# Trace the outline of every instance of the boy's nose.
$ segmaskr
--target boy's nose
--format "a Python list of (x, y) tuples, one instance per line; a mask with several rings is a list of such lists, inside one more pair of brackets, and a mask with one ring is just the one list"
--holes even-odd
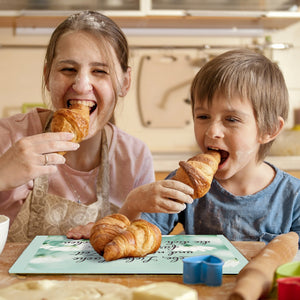
[(91, 84), (89, 76), (86, 74), (79, 74), (75, 77), (74, 84), (73, 82), (72, 88), (78, 93), (84, 94), (90, 92), (92, 89), (92, 84)]
[(223, 127), (221, 123), (222, 122), (214, 122), (210, 124), (210, 125), (207, 129), (206, 134), (208, 137), (216, 139), (217, 138), (223, 138), (224, 136)]

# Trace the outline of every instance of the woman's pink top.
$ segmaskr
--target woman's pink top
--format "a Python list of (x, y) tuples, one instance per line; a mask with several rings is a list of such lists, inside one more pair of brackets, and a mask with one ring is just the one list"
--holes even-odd
[[(152, 156), (148, 147), (140, 140), (128, 134), (110, 123), (113, 132), (111, 144), (109, 150), (110, 178), (110, 196), (109, 201), (116, 206), (120, 208), (128, 193), (134, 188), (154, 181), (154, 174)], [(96, 179), (98, 172), (98, 168), (92, 170), (88, 172), (79, 171), (71, 168), (65, 164), (63, 165), (58, 165), (58, 171), (49, 176), (49, 187), (48, 192), (75, 201), (79, 200), (86, 205), (96, 201)], [(23, 137), (38, 134), (43, 132), (42, 125), (38, 113), (41, 109), (35, 109), (25, 114), (18, 114), (14, 116), (0, 120), (0, 155), (7, 151), (14, 143)], [(0, 214), (4, 214), (10, 217), (12, 223), (33, 186), (33, 179), (29, 182), (12, 190), (4, 191), (0, 191)]]

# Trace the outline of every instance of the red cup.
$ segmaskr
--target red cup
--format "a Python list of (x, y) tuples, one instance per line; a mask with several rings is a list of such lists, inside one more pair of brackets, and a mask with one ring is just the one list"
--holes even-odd
[(284, 278), (281, 278), (277, 279), (277, 290), (278, 300), (299, 300), (300, 296), (300, 277), (288, 277)]

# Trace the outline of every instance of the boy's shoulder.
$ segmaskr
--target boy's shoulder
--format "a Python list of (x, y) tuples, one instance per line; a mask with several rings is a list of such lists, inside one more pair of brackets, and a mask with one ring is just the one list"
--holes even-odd
[(274, 179), (275, 180), (281, 181), (285, 181), (294, 182), (296, 184), (300, 184), (300, 179), (281, 169), (272, 164), (268, 163), (273, 168), (274, 168), (276, 175)]
[(280, 197), (285, 195), (285, 198), (289, 199), (291, 198), (295, 198), (299, 199), (300, 195), (300, 179), (292, 175), (285, 171), (284, 171), (273, 165), (271, 165), (274, 169), (276, 173), (276, 174), (272, 182), (265, 190), (266, 192), (277, 196)]

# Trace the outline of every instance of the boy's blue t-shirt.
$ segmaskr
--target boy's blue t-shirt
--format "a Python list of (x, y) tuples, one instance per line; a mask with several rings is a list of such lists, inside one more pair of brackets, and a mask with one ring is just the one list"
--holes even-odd
[[(269, 242), (278, 235), (292, 231), (296, 232), (300, 237), (300, 180), (294, 177), (272, 165), (276, 172), (276, 175), (272, 182), (264, 189), (252, 195), (244, 196), (236, 196), (228, 192), (214, 179), (210, 190), (204, 197), (197, 199), (191, 204), (186, 204), (186, 209), (177, 214), (155, 213), (143, 213), (141, 217), (153, 223), (159, 227), (164, 235), (169, 234), (178, 222), (182, 223), (185, 230), (185, 234), (208, 235), (222, 234), (230, 240), (258, 241)], [(171, 178), (175, 172), (174, 170), (167, 178)]]

